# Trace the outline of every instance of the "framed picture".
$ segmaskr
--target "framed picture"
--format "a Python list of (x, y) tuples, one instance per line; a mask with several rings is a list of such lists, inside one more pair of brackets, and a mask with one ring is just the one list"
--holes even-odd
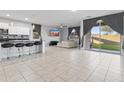
[(51, 30), (50, 28), (49, 35), (50, 36), (59, 36), (59, 32), (60, 32), (58, 28), (52, 28)]

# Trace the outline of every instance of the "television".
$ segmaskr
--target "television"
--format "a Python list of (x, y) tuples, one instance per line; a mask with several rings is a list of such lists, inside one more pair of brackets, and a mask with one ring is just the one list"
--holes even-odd
[(59, 34), (60, 30), (57, 28), (53, 28), (49, 30), (49, 36), (59, 36)]

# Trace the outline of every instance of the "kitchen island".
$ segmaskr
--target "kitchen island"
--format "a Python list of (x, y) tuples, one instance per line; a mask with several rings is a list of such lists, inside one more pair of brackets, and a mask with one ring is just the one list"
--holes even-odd
[[(5, 59), (13, 57), (20, 57), (24, 55), (28, 55), (41, 52), (41, 46), (42, 48), (41, 44), (39, 45), (35, 45), (35, 42), (41, 42), (39, 41), (11, 41), (7, 42), (0, 42), (0, 61), (3, 59)], [(4, 44), (7, 44), (5, 43), (9, 43), (13, 44), (13, 46), (9, 48), (5, 48), (1, 46)], [(21, 43), (25, 45), (22, 47), (18, 47), (14, 46), (18, 43)], [(26, 44), (28, 43), (32, 43), (33, 45), (34, 46), (27, 47)]]

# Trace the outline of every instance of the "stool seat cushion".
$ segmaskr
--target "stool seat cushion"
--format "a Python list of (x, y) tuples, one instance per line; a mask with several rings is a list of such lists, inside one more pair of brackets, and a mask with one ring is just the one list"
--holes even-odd
[(9, 48), (14, 46), (14, 44), (12, 43), (3, 43), (1, 46), (4, 48)]
[(41, 42), (40, 41), (36, 41), (35, 40), (34, 45), (41, 45)]
[(33, 46), (33, 43), (26, 43), (25, 45), (26, 47), (30, 47)]
[(15, 44), (15, 47), (24, 47), (25, 44), (23, 43), (19, 43)]

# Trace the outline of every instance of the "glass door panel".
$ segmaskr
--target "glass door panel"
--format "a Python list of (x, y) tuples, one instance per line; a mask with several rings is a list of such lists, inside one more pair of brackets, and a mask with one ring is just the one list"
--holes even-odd
[(110, 32), (104, 32), (101, 36), (101, 43), (102, 41), (101, 45), (101, 49), (109, 50), (116, 51), (120, 51), (120, 34), (116, 33), (118, 32), (112, 31)]
[(100, 49), (100, 45), (101, 47), (100, 42), (100, 37), (99, 32), (100, 34), (99, 27), (93, 27), (91, 31), (91, 48), (94, 49)]
[(94, 26), (91, 30), (91, 49), (97, 49), (98, 51), (98, 48), (101, 52), (103, 50), (111, 52), (115, 51), (116, 52), (120, 52), (120, 48), (121, 50), (120, 45), (120, 34), (115, 31), (111, 30), (113, 31), (104, 31), (100, 30), (99, 26), (95, 27)]

